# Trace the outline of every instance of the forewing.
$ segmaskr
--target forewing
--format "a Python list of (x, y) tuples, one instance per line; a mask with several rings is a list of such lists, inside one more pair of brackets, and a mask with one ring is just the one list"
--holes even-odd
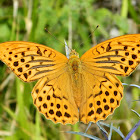
[(34, 43), (21, 41), (12, 41), (14, 42), (9, 42), (1, 43), (0, 46), (0, 60), (1, 60), (8, 65), (15, 74), (21, 79), (26, 82), (28, 82), (36, 80), (47, 75), (50, 75), (57, 72), (59, 70), (63, 69), (68, 59), (62, 54), (46, 46)]
[(118, 75), (124, 76), (128, 76), (137, 66), (140, 62), (140, 34), (134, 34), (130, 35), (126, 35), (114, 38), (103, 42), (93, 47), (88, 51), (81, 57), (82, 65), (85, 65), (86, 67), (90, 67), (94, 70), (98, 71), (107, 72)]

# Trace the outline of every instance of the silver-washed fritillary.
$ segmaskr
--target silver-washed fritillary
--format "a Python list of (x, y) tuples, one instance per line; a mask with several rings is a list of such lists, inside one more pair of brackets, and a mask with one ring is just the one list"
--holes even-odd
[(6, 42), (0, 44), (0, 59), (11, 68), (12, 71), (21, 79), (26, 82), (34, 81), (39, 79), (39, 80), (33, 89), (32, 94), (34, 104), (38, 109), (46, 118), (51, 120), (56, 123), (68, 124), (74, 124), (79, 121), (81, 121), (84, 123), (94, 122), (95, 123), (100, 120), (104, 120), (118, 107), (123, 96), (123, 87), (120, 81), (116, 77), (115, 75), (128, 76), (137, 66), (140, 62), (140, 34), (134, 34), (130, 35), (126, 35), (114, 38), (101, 43), (93, 47), (89, 50), (80, 58), (78, 57), (78, 53), (71, 51), (69, 60), (67, 57), (53, 49), (46, 46), (34, 43), (20, 41)]

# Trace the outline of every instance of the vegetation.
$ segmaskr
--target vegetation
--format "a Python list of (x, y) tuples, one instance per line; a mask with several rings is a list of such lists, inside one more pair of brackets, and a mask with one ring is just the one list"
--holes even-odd
[[(65, 53), (64, 45), (61, 43), (65, 39), (69, 46), (72, 46), (81, 55), (91, 47), (107, 39), (117, 36), (127, 34), (139, 33), (140, 29), (139, 27), (140, 21), (140, 1), (134, 0), (132, 4), (131, 0), (114, 1), (110, 0), (78, 0), (80, 1), (72, 0), (65, 1), (63, 0), (17, 0), (0, 0), (0, 43), (7, 41), (23, 40), (43, 44), (55, 49), (60, 52)], [(9, 140), (13, 139), (16, 140), (26, 140), (30, 139), (35, 140), (82, 140), (87, 139), (86, 137), (67, 133), (64, 131), (73, 131), (84, 132), (87, 127), (87, 125), (78, 122), (75, 126), (69, 125), (63, 126), (59, 124), (55, 124), (49, 120), (46, 120), (43, 115), (39, 114), (32, 101), (31, 92), (35, 83), (25, 83), (20, 80), (0, 61), (0, 135), (0, 139)], [(125, 86), (124, 91), (124, 97), (119, 108), (115, 111), (113, 115), (109, 116), (105, 122), (109, 124), (113, 123), (113, 126), (120, 127), (121, 132), (126, 136), (128, 133), (139, 120), (139, 118), (130, 110), (132, 109), (140, 113), (140, 101), (133, 101), (135, 100), (139, 100), (140, 95), (140, 91), (138, 88), (134, 87)], [(122, 82), (129, 84), (131, 83), (140, 85), (140, 72), (138, 68), (132, 75), (126, 78), (119, 77)], [(99, 128), (96, 124), (92, 124), (88, 130), (87, 133), (102, 139), (104, 138)], [(140, 138), (140, 126), (132, 136), (131, 139), (136, 139)], [(112, 139), (117, 140), (122, 138), (114, 130), (112, 133)], [(45, 31), (46, 27), (58, 40), (57, 40)], [(98, 24), (99, 28), (94, 31), (94, 30)]]

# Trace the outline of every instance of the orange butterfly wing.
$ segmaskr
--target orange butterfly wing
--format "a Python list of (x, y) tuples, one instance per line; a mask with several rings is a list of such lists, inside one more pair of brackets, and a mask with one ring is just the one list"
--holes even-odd
[(127, 76), (136, 68), (140, 61), (140, 34), (134, 34), (130, 35), (126, 35), (114, 38), (103, 42), (93, 47), (89, 50), (83, 55), (82, 54), (81, 60), (84, 66), (88, 67), (92, 67), (95, 70), (107, 72), (111, 73), (116, 75)]
[(116, 77), (115, 75), (128, 76), (137, 66), (140, 62), (140, 34), (133, 34), (131, 35), (126, 35), (114, 38), (103, 42), (93, 47), (89, 50), (80, 58), (82, 63), (81, 66), (83, 78), (84, 93), (80, 107), (80, 120), (85, 123), (92, 122), (96, 122), (100, 120), (104, 120), (108, 115), (112, 114), (114, 110), (118, 107), (123, 96), (123, 87), (121, 83)]
[(16, 75), (21, 79), (26, 82), (34, 81), (43, 77), (47, 75), (53, 74), (57, 72), (57, 70), (61, 70), (58, 68), (62, 68), (62, 70), (65, 66), (65, 63), (69, 60), (64, 55), (60, 53), (53, 49), (43, 45), (29, 42), (19, 41), (12, 41), (10, 42), (1, 43), (0, 46), (0, 59), (7, 64)]
[(33, 100), (35, 105), (38, 109), (47, 119), (51, 119), (54, 123), (59, 123), (68, 124), (66, 123), (75, 124), (78, 120), (79, 122), (79, 116), (78, 109), (73, 98), (72, 87), (70, 86), (71, 82), (68, 71), (67, 61), (68, 61), (67, 57), (60, 53), (46, 46), (34, 43), (19, 41), (14, 41), (10, 42), (0, 43), (0, 59), (7, 64), (16, 75), (21, 79), (26, 82), (30, 82), (35, 80), (40, 79), (37, 83), (33, 89), (32, 94)]

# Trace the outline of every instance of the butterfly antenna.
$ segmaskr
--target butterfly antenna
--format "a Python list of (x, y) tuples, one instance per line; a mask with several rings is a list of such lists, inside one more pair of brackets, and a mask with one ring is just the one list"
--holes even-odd
[[(50, 32), (49, 32), (47, 28), (45, 28), (46, 33), (47, 32), (55, 39), (65, 46), (66, 46), (66, 42), (64, 43), (58, 39)], [(73, 50), (71, 49), (69, 49), (71, 48), (67, 45), (67, 48), (68, 46), (69, 50)]]
[(65, 46), (65, 44), (54, 36), (51, 32), (50, 33), (46, 27), (45, 30), (47, 32), (54, 38)]
[[(95, 29), (92, 31), (88, 37), (91, 37), (92, 33), (94, 33), (99, 26), (98, 24)], [(80, 46), (84, 44), (84, 43), (83, 41), (80, 45)]]

